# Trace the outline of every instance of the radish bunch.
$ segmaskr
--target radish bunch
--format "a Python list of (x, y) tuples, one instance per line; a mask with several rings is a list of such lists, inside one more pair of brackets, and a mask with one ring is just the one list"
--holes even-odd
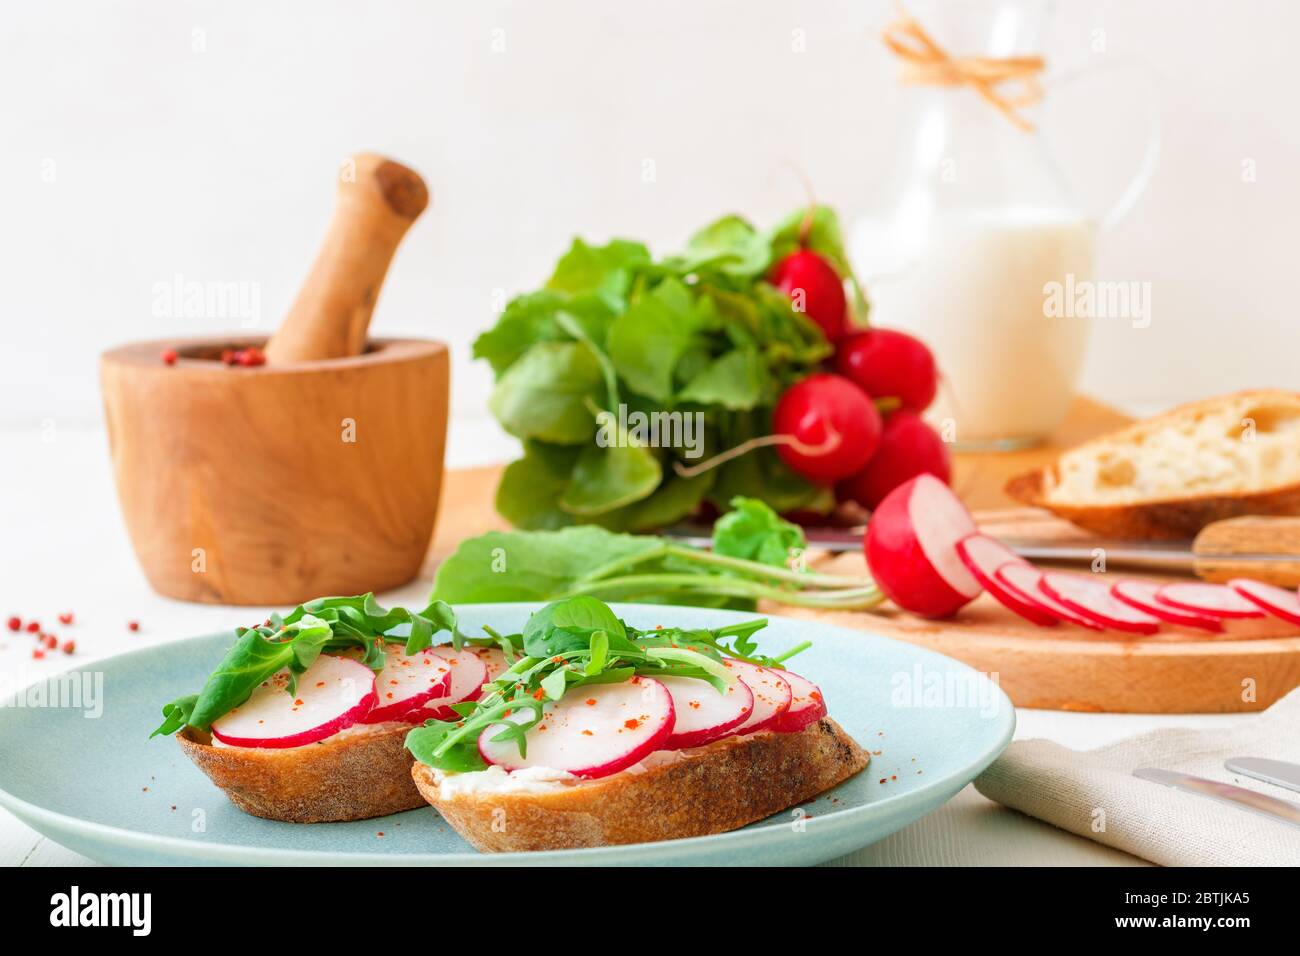
[(830, 263), (811, 250), (801, 249), (778, 261), (769, 279), (817, 324), (834, 348), (833, 371), (818, 372), (792, 384), (780, 395), (773, 414), (773, 430), (786, 441), (776, 446), (778, 454), (791, 469), (809, 481), (836, 485), (837, 497), (873, 510), (893, 489), (920, 473), (932, 474), (947, 482), (951, 464), (945, 442), (919, 417), (935, 398), (938, 374), (932, 353), (921, 341), (901, 331), (880, 328), (852, 330), (846, 321), (847, 307), (842, 280)]
[(1064, 623), (1095, 631), (1114, 631), (1149, 636), (1167, 625), (1219, 633), (1233, 620), (1274, 617), (1300, 626), (1300, 595), (1296, 591), (1249, 579), (1234, 579), (1226, 585), (1201, 582), (1159, 583), (1129, 579), (1109, 582), (1097, 575), (1040, 570), (995, 539), (979, 533), (970, 514), (946, 485), (931, 475), (919, 475), (888, 494), (871, 516), (864, 542), (867, 563), (879, 587), (897, 606), (924, 617), (947, 618), (985, 590), (1010, 611), (1038, 626), (1049, 627)]

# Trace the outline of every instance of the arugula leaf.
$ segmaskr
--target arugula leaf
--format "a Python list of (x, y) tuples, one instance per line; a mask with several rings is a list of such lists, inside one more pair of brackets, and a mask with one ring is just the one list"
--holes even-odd
[(162, 711), (164, 719), (162, 724), (150, 734), (150, 738), (160, 735), (170, 736), (178, 731), (188, 723), (198, 697), (197, 693), (180, 697), (164, 705)]
[(733, 510), (720, 517), (714, 525), (712, 550), (716, 553), (755, 561), (779, 567), (786, 565), (792, 551), (806, 546), (804, 533), (800, 527), (783, 519), (764, 502), (753, 498), (735, 497), (730, 503)]

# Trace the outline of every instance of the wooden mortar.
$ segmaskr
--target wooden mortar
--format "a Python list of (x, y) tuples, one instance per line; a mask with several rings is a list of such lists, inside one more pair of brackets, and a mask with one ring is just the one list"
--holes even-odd
[[(315, 264), (280, 331), (273, 338), (245, 336), (137, 343), (111, 350), (101, 357), (101, 378), (117, 489), (134, 549), (152, 586), (163, 595), (187, 600), (241, 605), (286, 606), (324, 595), (383, 591), (417, 576), (431, 538), (440, 494), (448, 408), (449, 358), (445, 344), (419, 340), (365, 339), (368, 323), (393, 250), (428, 199), (422, 181), (410, 170), (377, 156), (355, 158), (355, 177), (341, 179), (335, 218)], [(222, 351), (252, 347), (266, 348), (267, 365), (245, 367), (222, 364)], [(163, 359), (167, 349), (178, 353), (173, 365)]]

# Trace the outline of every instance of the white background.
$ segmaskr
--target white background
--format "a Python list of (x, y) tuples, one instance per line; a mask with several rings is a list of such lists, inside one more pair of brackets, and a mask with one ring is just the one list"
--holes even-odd
[[(174, 279), (259, 283), (262, 329), (271, 329), (294, 295), (329, 220), (335, 166), (353, 150), (380, 150), (417, 167), (433, 186), (434, 204), (401, 249), (376, 313), (375, 331), (443, 338), (454, 346), (453, 462), (502, 458), (512, 447), (483, 412), (490, 376), (468, 357), (473, 334), (491, 322), (495, 298), (540, 284), (572, 235), (643, 237), (660, 253), (718, 214), (735, 209), (765, 225), (803, 200), (795, 165), (848, 217), (886, 201), (884, 185), (898, 155), (895, 64), (876, 38), (892, 7), (882, 2), (666, 0), (512, 2), (112, 3), (75, 0), (6, 5), (0, 37), (0, 274), (3, 302), (0, 420), (21, 429), (98, 423), (97, 353), (127, 339), (220, 332), (233, 322), (154, 317), (153, 285)], [(1085, 373), (1085, 388), (1123, 406), (1142, 409), (1238, 387), (1294, 384), (1300, 333), (1294, 303), (1300, 124), (1294, 56), (1300, 4), (1277, 0), (1100, 3), (1078, 0), (1061, 8), (1046, 52), (1053, 70), (1139, 59), (1156, 70), (1167, 144), (1154, 183), (1131, 216), (1102, 241), (1099, 277), (1152, 282), (1152, 328), (1098, 324)], [(1140, 152), (1134, 90), (1100, 79), (1059, 98), (1053, 113), (1066, 133), (1065, 163), (1084, 197), (1117, 192)], [(656, 181), (642, 181), (645, 160), (654, 162)], [(1257, 181), (1242, 182), (1245, 162), (1253, 163)]]

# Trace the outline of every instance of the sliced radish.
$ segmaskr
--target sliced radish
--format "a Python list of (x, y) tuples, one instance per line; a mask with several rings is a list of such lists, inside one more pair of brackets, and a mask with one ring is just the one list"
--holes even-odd
[(1060, 620), (1093, 630), (1104, 630), (1102, 625), (1056, 600), (1040, 588), (1042, 573), (1031, 565), (1019, 562), (1010, 562), (996, 569), (996, 577), (1005, 586), (1011, 590), (1017, 598), (1055, 616)]
[(212, 736), (226, 745), (249, 748), (287, 748), (300, 746), (324, 739), (358, 722), (376, 703), (375, 672), (357, 660), (331, 655), (322, 655), (298, 678), (295, 696), (286, 693), (289, 677), (288, 670), (279, 672), (258, 686), (248, 700), (214, 722), (211, 727)]
[(673, 699), (675, 720), (671, 735), (664, 745), (664, 749), (681, 749), (699, 746), (729, 734), (749, 717), (754, 708), (754, 694), (743, 680), (736, 680), (722, 694), (706, 681), (687, 677), (659, 677), (659, 681), (668, 689)]
[[(626, 682), (575, 687), (560, 700), (546, 705), (541, 722), (527, 732), (526, 756), (522, 756), (515, 740), (494, 741), (504, 728), (501, 723), (487, 727), (478, 738), (478, 749), (487, 762), (512, 770), (530, 767), (545, 767), (567, 771), (579, 777), (596, 778), (616, 773), (663, 746), (674, 726), (673, 697), (661, 681), (645, 677), (635, 677)], [(525, 708), (506, 720), (524, 722), (531, 717), (532, 711)]]
[(1300, 625), (1300, 597), (1295, 589), (1288, 589), (1249, 579), (1233, 579), (1228, 583), (1231, 588), (1246, 599), (1274, 616), (1291, 623)]
[(1020, 599), (1014, 590), (1006, 586), (996, 575), (997, 568), (1010, 563), (1029, 564), (1025, 560), (1001, 542), (981, 534), (973, 534), (957, 543), (957, 553), (979, 583), (1001, 604), (1021, 617), (1038, 626), (1054, 626), (1059, 619), (1038, 606)]
[(1110, 586), (1098, 579), (1077, 574), (1047, 572), (1042, 574), (1039, 585), (1040, 590), (1063, 605), (1105, 627), (1137, 634), (1154, 634), (1160, 629), (1160, 619), (1117, 599), (1111, 592)]
[(978, 530), (965, 506), (942, 481), (932, 475), (923, 474), (904, 483), (887, 495), (869, 519), (864, 545), (868, 566), (879, 587), (895, 604), (918, 615), (935, 618), (947, 617), (980, 594), (981, 585), (957, 554), (956, 544)]
[(754, 706), (750, 715), (732, 731), (738, 735), (744, 735), (771, 728), (790, 708), (793, 697), (791, 684), (779, 672), (742, 661), (732, 659), (724, 662), (726, 666), (736, 672), (738, 677), (748, 685), (754, 696)]
[(1112, 593), (1118, 600), (1171, 624), (1217, 632), (1223, 632), (1223, 624), (1216, 618), (1175, 609), (1156, 600), (1156, 594), (1162, 585), (1154, 582), (1122, 579), (1114, 584), (1111, 589)]
[(802, 677), (787, 671), (780, 671), (781, 675), (791, 685), (792, 699), (789, 709), (769, 727), (774, 731), (780, 733), (790, 733), (799, 731), (826, 716), (827, 711), (821, 691), (816, 685)]
[(467, 647), (466, 649), (482, 660), (486, 668), (485, 682), (493, 681), (508, 669), (510, 664), (502, 650), (498, 647)]
[(1251, 618), (1262, 618), (1267, 616), (1265, 611), (1230, 587), (1218, 584), (1185, 582), (1162, 585), (1157, 591), (1156, 598), (1158, 602), (1173, 608), (1222, 619)]
[(386, 643), (386, 664), (376, 677), (375, 687), (378, 703), (360, 722), (371, 724), (403, 719), (407, 713), (421, 708), (431, 700), (447, 696), (452, 676), (452, 666), (430, 647), (408, 656), (402, 645), (397, 643)]
[(451, 669), (451, 679), (446, 695), (429, 700), (420, 710), (409, 712), (404, 719), (421, 722), (430, 718), (441, 720), (455, 720), (460, 718), (450, 705), (475, 700), (480, 696), (482, 686), (487, 680), (488, 667), (486, 661), (467, 647), (457, 652), (447, 645), (435, 648), (436, 653), (448, 663)]

